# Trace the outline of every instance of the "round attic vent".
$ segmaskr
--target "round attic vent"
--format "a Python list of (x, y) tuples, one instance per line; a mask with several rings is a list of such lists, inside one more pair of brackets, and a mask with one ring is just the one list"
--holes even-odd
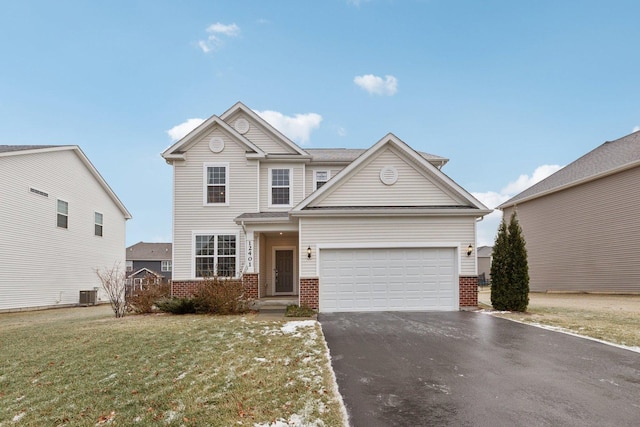
[(222, 138), (218, 137), (212, 137), (209, 143), (209, 148), (212, 152), (216, 153), (220, 153), (224, 148), (224, 141)]
[(398, 178), (398, 172), (396, 168), (392, 166), (386, 166), (381, 169), (380, 174), (380, 181), (386, 185), (392, 185), (396, 183)]
[(248, 131), (250, 126), (248, 121), (247, 120), (243, 118), (239, 118), (234, 122), (234, 126), (235, 130), (239, 132), (240, 134), (244, 134)]

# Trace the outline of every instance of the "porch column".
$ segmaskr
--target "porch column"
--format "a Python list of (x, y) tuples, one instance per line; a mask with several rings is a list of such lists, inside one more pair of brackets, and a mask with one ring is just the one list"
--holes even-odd
[(255, 273), (255, 260), (256, 256), (254, 244), (254, 232), (247, 230), (245, 237), (246, 242), (245, 259), (245, 268), (246, 266), (245, 273)]

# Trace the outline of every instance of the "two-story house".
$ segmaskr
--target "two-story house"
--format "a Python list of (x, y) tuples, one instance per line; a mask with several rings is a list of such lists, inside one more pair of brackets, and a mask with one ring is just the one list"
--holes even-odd
[(173, 267), (173, 295), (188, 295), (203, 277), (209, 275), (242, 278), (249, 295), (255, 298), (284, 295), (296, 296), (299, 303), (321, 311), (452, 310), (477, 305), (476, 221), (491, 211), (439, 170), (448, 159), (416, 151), (391, 133), (366, 150), (344, 149), (302, 149), (240, 102), (220, 116), (212, 116), (161, 154), (174, 170)]
[(154, 277), (157, 283), (170, 281), (172, 277), (172, 243), (161, 243), (139, 242), (126, 248), (126, 274), (130, 284), (142, 284), (149, 274)]

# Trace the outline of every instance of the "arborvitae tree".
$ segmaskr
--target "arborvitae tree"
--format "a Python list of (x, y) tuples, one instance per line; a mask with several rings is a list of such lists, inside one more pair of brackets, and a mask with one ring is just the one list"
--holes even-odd
[(529, 281), (527, 252), (525, 246), (525, 241), (515, 211), (511, 217), (508, 229), (508, 239), (510, 258), (510, 279), (509, 294), (510, 306), (509, 310), (522, 312), (526, 311), (529, 300)]
[(528, 305), (529, 281), (527, 254), (521, 228), (514, 211), (507, 228), (504, 218), (500, 225), (493, 249), (493, 258), (491, 268), (491, 302), (495, 310), (525, 311)]
[(495, 310), (507, 310), (508, 301), (506, 295), (506, 290), (508, 286), (508, 267), (509, 253), (507, 234), (507, 227), (504, 218), (500, 224), (495, 242), (493, 247), (491, 269), (491, 303)]

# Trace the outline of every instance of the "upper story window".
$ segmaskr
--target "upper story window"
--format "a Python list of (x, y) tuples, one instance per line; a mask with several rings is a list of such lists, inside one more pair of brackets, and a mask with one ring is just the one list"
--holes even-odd
[(314, 173), (314, 190), (316, 190), (323, 186), (329, 180), (330, 176), (330, 172), (327, 170), (316, 170)]
[(129, 272), (133, 271), (133, 261), (131, 260), (127, 260), (126, 263), (126, 271)]
[(291, 206), (291, 176), (292, 172), (291, 169), (270, 169), (270, 205), (275, 206)]
[(204, 204), (209, 205), (228, 205), (228, 186), (229, 182), (228, 169), (229, 171), (228, 164), (212, 163), (204, 164)]
[(57, 227), (68, 229), (68, 202), (58, 199), (57, 202)]
[(103, 214), (98, 212), (94, 212), (94, 232), (95, 236), (103, 236)]
[(172, 270), (172, 261), (170, 260), (165, 260), (161, 262), (161, 271), (164, 272), (171, 272)]

